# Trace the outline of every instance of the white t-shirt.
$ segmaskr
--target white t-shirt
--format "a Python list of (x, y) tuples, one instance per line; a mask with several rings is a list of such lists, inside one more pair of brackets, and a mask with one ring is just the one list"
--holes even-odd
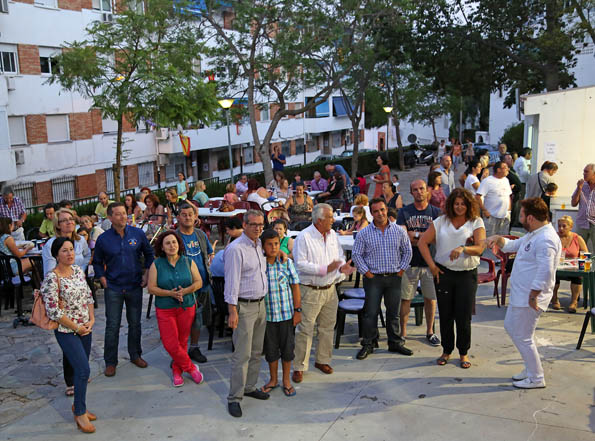
[(483, 196), (484, 206), (489, 212), (491, 216), (501, 219), (507, 217), (510, 207), (510, 196), (512, 192), (509, 182), (507, 178), (497, 178), (494, 176), (489, 176), (482, 181), (478, 189), (476, 194)]
[(254, 202), (258, 203), (261, 208), (263, 204), (268, 202), (268, 200), (264, 198), (257, 194), (257, 192), (253, 192), (245, 199), (250, 202)]
[(466, 179), (465, 181), (464, 188), (465, 189), (469, 191), (474, 195), (476, 194), (476, 190), (473, 186), (474, 183), (479, 183), (479, 179), (475, 176), (471, 174), (469, 174)]
[[(372, 217), (369, 206), (363, 206), (364, 209), (367, 221), (370, 223), (373, 221), (373, 217)], [(353, 210), (355, 207), (355, 205), (353, 205), (350, 210), (350, 216), (353, 217)]]
[(436, 231), (436, 249), (434, 261), (451, 270), (456, 271), (465, 271), (475, 269), (480, 263), (480, 256), (469, 256), (463, 252), (455, 261), (450, 261), (450, 254), (452, 250), (458, 247), (466, 245), (468, 239), (473, 237), (474, 231), (479, 228), (484, 228), (483, 220), (479, 217), (473, 220), (469, 220), (457, 230), (445, 215), (443, 215), (434, 220), (433, 224)]

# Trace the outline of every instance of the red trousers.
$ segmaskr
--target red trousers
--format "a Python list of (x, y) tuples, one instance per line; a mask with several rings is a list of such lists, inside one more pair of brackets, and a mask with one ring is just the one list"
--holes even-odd
[(156, 313), (157, 321), (163, 346), (173, 359), (173, 370), (179, 372), (189, 372), (194, 371), (195, 367), (190, 358), (187, 351), (188, 340), (195, 315), (196, 309), (193, 305), (184, 309), (180, 307), (176, 308), (166, 309), (156, 308)]

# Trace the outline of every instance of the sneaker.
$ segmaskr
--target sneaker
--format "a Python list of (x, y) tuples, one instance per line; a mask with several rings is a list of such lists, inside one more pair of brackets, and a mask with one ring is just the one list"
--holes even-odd
[(184, 380), (181, 374), (177, 372), (173, 372), (173, 386), (176, 387), (180, 387), (184, 384)]
[(189, 350), (188, 354), (191, 359), (199, 363), (203, 363), (207, 362), (207, 358), (202, 354), (198, 346)]
[(545, 382), (544, 380), (538, 381), (533, 381), (529, 378), (525, 378), (524, 380), (516, 381), (513, 382), (513, 386), (518, 388), (525, 389), (545, 388), (546, 386)]
[(512, 380), (516, 381), (520, 381), (525, 380), (528, 376), (526, 369), (523, 369), (523, 371), (512, 376)]
[(196, 384), (201, 384), (203, 381), (204, 383), (204, 378), (202, 374), (199, 370), (198, 366), (194, 365), (195, 367), (195, 369), (191, 372), (189, 373), (192, 379)]
[(440, 344), (440, 340), (437, 336), (436, 334), (430, 334), (426, 336), (427, 341), (433, 346), (439, 346)]

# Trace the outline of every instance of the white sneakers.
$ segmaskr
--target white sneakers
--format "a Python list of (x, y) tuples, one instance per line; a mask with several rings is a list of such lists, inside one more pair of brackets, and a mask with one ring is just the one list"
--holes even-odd
[(525, 379), (529, 376), (525, 368), (523, 371), (519, 373), (512, 376), (512, 380), (516, 381), (520, 381)]
[(544, 380), (538, 381), (533, 381), (529, 378), (525, 378), (525, 379), (517, 381), (513, 381), (513, 386), (517, 388), (526, 389), (546, 388), (546, 384)]

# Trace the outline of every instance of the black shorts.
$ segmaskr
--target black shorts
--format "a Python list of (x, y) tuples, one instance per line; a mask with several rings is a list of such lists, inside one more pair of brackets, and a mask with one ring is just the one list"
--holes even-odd
[(269, 363), (276, 361), (280, 358), (284, 361), (292, 361), (294, 358), (295, 340), (295, 329), (293, 325), (293, 319), (279, 322), (271, 322), (267, 321), (264, 342), (264, 352), (266, 361)]
[(561, 280), (568, 281), (569, 281), (573, 284), (580, 285), (582, 285), (582, 278), (580, 277), (574, 277), (568, 276), (560, 277), (556, 276), (556, 284), (560, 283)]

